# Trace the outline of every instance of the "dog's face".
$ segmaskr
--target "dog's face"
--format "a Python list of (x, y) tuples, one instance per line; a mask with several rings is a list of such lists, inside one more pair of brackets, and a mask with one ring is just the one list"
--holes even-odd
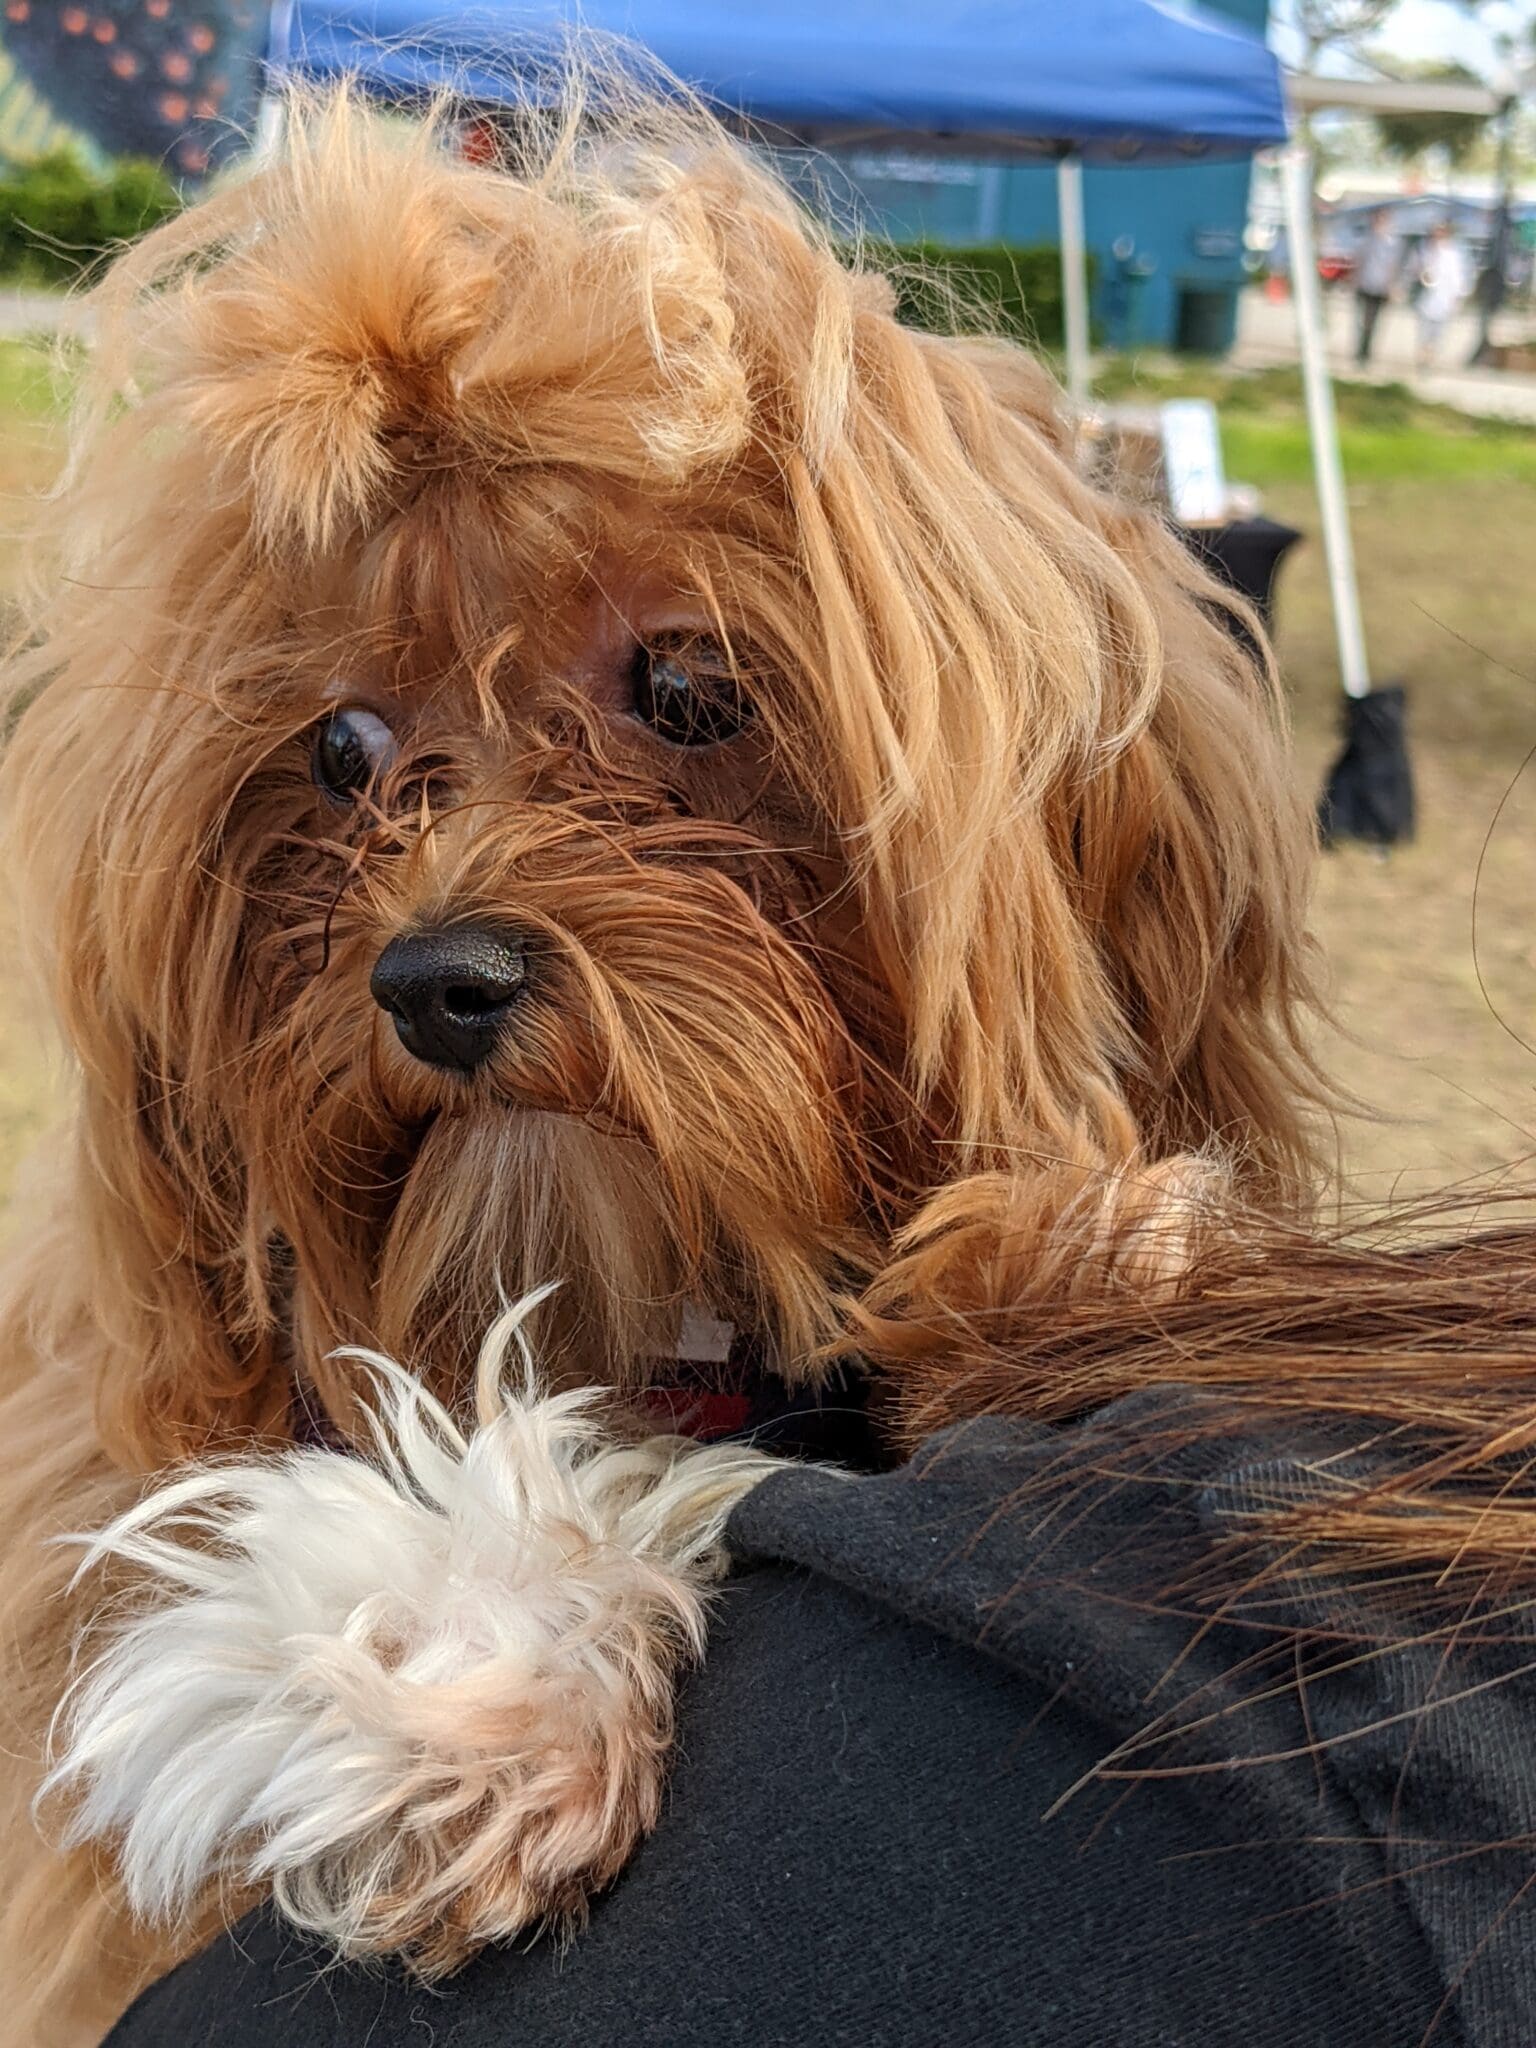
[(804, 701), (816, 677), (790, 595), (753, 560), (765, 522), (754, 482), (657, 503), (559, 474), (472, 489), (428, 471), (412, 479), (384, 560), (326, 566), (312, 601), (294, 607), (291, 713), (274, 748), (267, 704), (247, 714), (269, 738), (227, 772), (240, 936), (208, 994), (234, 1027), (220, 1042), (239, 1093), (234, 1122), (278, 1239), (294, 1248), (317, 1349), (348, 1328), (450, 1369), (504, 1291), (561, 1281), (540, 1319), (545, 1361), (612, 1375), (673, 1354), (685, 1299), (763, 1332), (783, 1358), (803, 1358), (827, 1336), (832, 1287), (859, 1279), (898, 1199), (935, 1171), (915, 1158), (911, 1112), (888, 1065), (903, 1029), (863, 932), (849, 859), (808, 752)]
[(298, 124), (291, 162), (167, 229), (108, 282), (85, 448), (64, 498), (66, 558), (40, 622), (47, 682), (8, 764), (12, 840), (85, 1078), (84, 1134), (70, 1197), (87, 1221), (84, 1302), (115, 1348), (125, 1435), (142, 1446), (276, 1415), (338, 1340), (378, 1341), (451, 1380), (504, 1292), (560, 1281), (543, 1313), (545, 1354), (565, 1371), (623, 1376), (672, 1351), (685, 1302), (752, 1329), (791, 1372), (838, 1335), (842, 1301), (879, 1274), (931, 1190), (1077, 1164), (1232, 1144), (1274, 1185), (1298, 1156), (1292, 1033), (1304, 834), (1267, 729), (1263, 687), (1200, 608), (1200, 576), (1158, 532), (1079, 483), (1044, 379), (1020, 356), (905, 333), (881, 279), (849, 273), (733, 146), (696, 128), (594, 154), (566, 144), (524, 175), (456, 167), (429, 141), (380, 137), (344, 108)]

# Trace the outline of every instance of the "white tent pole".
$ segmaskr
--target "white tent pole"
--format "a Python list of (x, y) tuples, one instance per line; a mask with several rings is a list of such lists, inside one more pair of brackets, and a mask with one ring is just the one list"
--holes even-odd
[(1057, 167), (1058, 205), (1067, 388), (1076, 409), (1086, 410), (1090, 394), (1089, 322), (1082, 163), (1077, 155), (1062, 154)]
[(267, 50), (262, 70), (263, 82), (252, 152), (257, 166), (266, 166), (276, 161), (282, 154), (286, 138), (286, 99), (283, 88), (291, 54), (294, 8), (295, 0), (272, 0), (268, 13)]
[(1293, 292), (1311, 448), (1343, 686), (1349, 697), (1364, 697), (1371, 687), (1356, 578), (1331, 380), (1327, 360), (1326, 328), (1313, 236), (1311, 158), (1305, 144), (1297, 142), (1282, 151), (1281, 168)]

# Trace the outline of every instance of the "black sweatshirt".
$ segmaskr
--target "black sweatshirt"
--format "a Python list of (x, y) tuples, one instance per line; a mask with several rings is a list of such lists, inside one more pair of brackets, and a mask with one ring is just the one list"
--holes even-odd
[(1315, 1577), (1254, 1583), (1254, 1557), (1234, 1564), (1231, 1537), (1253, 1506), (1346, 1482), (1362, 1461), (1335, 1427), (1201, 1437), (1204, 1398), (1173, 1387), (1125, 1401), (1068, 1430), (992, 1421), (945, 1432), (902, 1471), (850, 1481), (813, 1466), (788, 1466), (738, 1508), (730, 1532), (738, 1567), (719, 1602), (706, 1666), (688, 1684), (675, 1777), (661, 1824), (563, 1957), (546, 1942), (486, 1955), (434, 1992), (389, 1969), (335, 1968), (263, 1913), (147, 1993), (110, 2036), (110, 2048), (725, 2048), (1177, 2048), (1529, 2048), (1536, 2043), (1536, 1799), (1536, 1636), (1522, 1617), (1470, 1626), (1454, 1649), (1412, 1642), (1398, 1588)]

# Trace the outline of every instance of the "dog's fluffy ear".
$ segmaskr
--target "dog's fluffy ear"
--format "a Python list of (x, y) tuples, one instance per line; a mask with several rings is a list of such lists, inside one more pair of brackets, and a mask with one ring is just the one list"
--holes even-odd
[(349, 1954), (404, 1952), (428, 1975), (452, 1968), (483, 1943), (579, 1913), (589, 1892), (612, 1878), (656, 1816), (670, 1748), (676, 1670), (702, 1648), (705, 1590), (725, 1565), (721, 1534), (730, 1509), (775, 1463), (745, 1448), (604, 1438), (592, 1390), (539, 1398), (530, 1366), (520, 1388), (501, 1376), (525, 1304), (507, 1313), (488, 1336), (479, 1367), (479, 1430), (467, 1440), (422, 1386), (383, 1359), (365, 1356), (381, 1383), (375, 1460), (311, 1450), (197, 1470), (166, 1485), (93, 1539), (82, 1571), (108, 1559), (149, 1581), (150, 1600), (114, 1630), (65, 1703), (57, 1732), (58, 1761), (42, 1797), (67, 1802), (66, 1840), (111, 1844), (134, 1908), (155, 1922), (181, 1917), (216, 1884), (271, 1886), (291, 1917)]
[[(1316, 838), (1287, 759), (1277, 678), (1211, 615), (1234, 604), (1153, 516), (1099, 493), (1082, 478), (1057, 396), (1041, 368), (1004, 344), (913, 336), (878, 323), (860, 344), (884, 375), (869, 374), (827, 489), (804, 493), (802, 524), (813, 540), (825, 530), (823, 581), (862, 579), (856, 603), (887, 676), (901, 678), (880, 778), (868, 775), (856, 823), (876, 879), (865, 904), (865, 926), (906, 1009), (914, 1077), (938, 1102), (952, 1142), (942, 1171), (1003, 1168), (1022, 1153), (1077, 1158), (1083, 1136), (1103, 1167), (1226, 1146), (1250, 1196), (1292, 1202), (1311, 1169), (1307, 1106), (1321, 1090), (1303, 1039), (1311, 991), (1305, 920)], [(837, 713), (871, 695), (856, 677), (830, 698)], [(854, 763), (872, 750), (851, 730), (837, 752)], [(899, 473), (888, 456), (895, 437), (906, 443)]]

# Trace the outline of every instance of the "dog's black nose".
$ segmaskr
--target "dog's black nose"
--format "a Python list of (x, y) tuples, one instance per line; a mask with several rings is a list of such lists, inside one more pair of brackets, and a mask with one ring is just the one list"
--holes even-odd
[(379, 957), (369, 982), (373, 998), (391, 1017), (402, 1046), (416, 1058), (437, 1067), (471, 1072), (491, 1054), (499, 1031), (525, 987), (527, 967), (523, 943), (517, 935), (475, 926), (460, 926), (407, 934), (394, 939)]

